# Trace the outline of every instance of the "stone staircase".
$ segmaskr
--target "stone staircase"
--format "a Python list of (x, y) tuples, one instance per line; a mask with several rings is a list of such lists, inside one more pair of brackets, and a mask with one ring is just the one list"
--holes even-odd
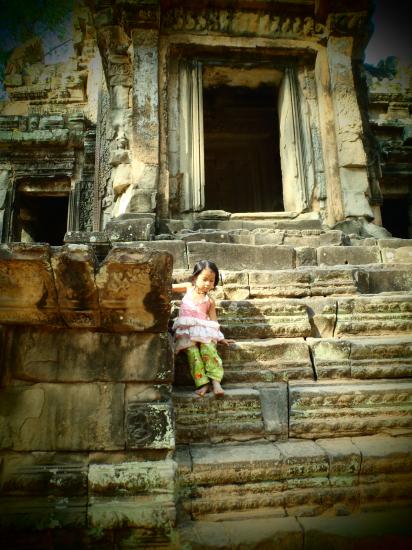
[[(193, 548), (234, 547), (236, 526), (248, 520), (255, 537), (252, 546), (264, 537), (259, 526), (264, 519), (288, 524), (292, 519), (334, 516), (334, 521), (343, 516), (357, 517), (362, 512), (384, 514), (393, 506), (405, 508), (412, 502), (412, 240), (368, 238), (315, 228), (294, 229), (260, 226), (258, 221), (217, 222), (213, 220), (148, 244), (173, 253), (175, 260), (174, 281), (188, 280), (191, 266), (200, 259), (212, 258), (221, 270), (222, 281), (215, 293), (218, 317), (225, 336), (237, 342), (221, 349), (225, 371), (223, 400), (209, 394), (204, 398), (196, 397), (183, 357), (176, 358), (173, 400), (175, 413), (179, 491), (179, 528)], [(227, 546), (212, 543), (217, 523), (226, 525)], [(178, 312), (179, 296), (174, 295), (172, 317)], [(306, 528), (299, 522), (300, 534)]]

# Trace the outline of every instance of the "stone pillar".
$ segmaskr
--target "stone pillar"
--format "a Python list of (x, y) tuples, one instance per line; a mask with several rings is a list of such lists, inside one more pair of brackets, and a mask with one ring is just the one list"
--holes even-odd
[(135, 179), (128, 206), (126, 208), (127, 212), (147, 213), (155, 211), (159, 168), (159, 102), (158, 79), (158, 29), (139, 29), (132, 30), (133, 56), (133, 86), (132, 93), (133, 115), (133, 163)]
[(369, 190), (367, 167), (367, 157), (362, 140), (363, 126), (356, 94), (352, 68), (352, 61), (353, 37), (337, 37), (331, 36), (328, 41), (327, 55), (330, 77), (330, 82), (337, 149), (337, 157), (343, 209), (342, 214), (344, 219), (350, 217), (364, 217), (372, 220), (373, 214), (368, 200)]
[(0, 242), (5, 241), (6, 237), (5, 233), (6, 233), (5, 213), (7, 195), (8, 191), (9, 177), (9, 171), (4, 169), (0, 169)]
[(342, 199), (342, 193), (339, 178), (339, 171), (336, 138), (334, 130), (333, 105), (330, 90), (330, 76), (326, 48), (319, 50), (316, 60), (315, 71), (315, 80), (317, 87), (317, 94), (319, 109), (319, 119), (321, 139), (325, 173), (327, 222), (331, 227), (338, 221), (344, 219)]
[(408, 201), (408, 238), (412, 240), (412, 185), (409, 186)]

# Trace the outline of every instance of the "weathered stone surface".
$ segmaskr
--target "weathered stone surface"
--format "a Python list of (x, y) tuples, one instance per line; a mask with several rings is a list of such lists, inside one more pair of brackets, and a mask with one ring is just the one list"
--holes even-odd
[(223, 284), (223, 294), (222, 298), (228, 300), (242, 300), (250, 298), (249, 279), (249, 274), (245, 272), (241, 271), (224, 271), (220, 273)]
[(378, 239), (377, 242), (378, 247), (382, 250), (387, 249), (396, 249), (404, 247), (412, 247), (412, 239), (391, 238), (387, 238), (385, 239)]
[[(258, 228), (251, 231), (252, 240), (249, 244), (262, 245), (272, 245), (289, 244), (284, 242), (284, 232), (275, 229), (263, 228)], [(245, 241), (244, 244), (248, 244)]]
[(337, 439), (320, 439), (315, 442), (326, 452), (329, 463), (329, 479), (332, 486), (344, 486), (342, 487), (357, 485), (359, 481), (359, 477), (363, 455), (350, 438), (341, 438)]
[(226, 243), (233, 242), (228, 230), (220, 230), (206, 229), (204, 230), (199, 230), (195, 231), (191, 230), (185, 230), (180, 233), (179, 236), (184, 242), (192, 242), (194, 241), (199, 242)]
[[(184, 241), (178, 240), (157, 240), (155, 241), (150, 241), (139, 243), (147, 248), (169, 253), (173, 258), (173, 269), (180, 270), (186, 270), (188, 267), (188, 263), (187, 259), (186, 248)], [(189, 266), (190, 268), (194, 266)]]
[(173, 398), (176, 420), (176, 438), (178, 443), (184, 443), (204, 441), (216, 442), (227, 441), (238, 441), (261, 438), (265, 435), (259, 391), (251, 389), (226, 389), (224, 399), (216, 399), (213, 394), (208, 394), (201, 400), (193, 392), (175, 391)]
[(257, 246), (195, 242), (189, 242), (187, 245), (189, 265), (193, 265), (198, 261), (205, 258), (212, 258), (220, 269), (227, 269), (235, 270), (250, 269), (251, 264), (257, 269), (267, 269), (271, 270), (280, 269), (286, 269), (295, 267), (295, 253), (293, 247), (267, 245)]
[[(166, 330), (169, 313), (169, 291), (171, 278), (172, 260), (170, 255), (128, 245), (115, 245), (104, 261), (96, 277), (96, 288), (93, 276), (93, 259), (85, 249), (77, 247), (53, 248), (53, 262), (59, 296), (58, 303), (54, 277), (50, 261), (50, 248), (46, 245), (14, 243), (0, 247), (0, 322), (7, 324), (39, 324), (55, 326), (99, 326), (111, 330), (162, 332)], [(100, 312), (92, 309), (100, 304)]]
[(311, 329), (310, 336), (324, 338), (333, 336), (336, 323), (337, 307), (336, 301), (331, 298), (319, 297), (305, 298), (305, 304), (307, 308)]
[(59, 251), (52, 254), (51, 260), (57, 292), (59, 309), (65, 323), (70, 327), (94, 327), (99, 326), (99, 308), (97, 290), (95, 283), (95, 270), (97, 262), (93, 249), (90, 245), (68, 245), (62, 247)]
[(311, 247), (295, 247), (296, 261), (296, 267), (308, 266), (312, 266), (317, 265), (317, 258), (316, 249)]
[(359, 296), (355, 299), (338, 298), (337, 320), (335, 332), (335, 336), (366, 335), (404, 334), (412, 332), (412, 296), (406, 295), (402, 296)]
[[(280, 382), (295, 379), (313, 379), (314, 373), (309, 353), (309, 348), (302, 338), (268, 338), (267, 339), (239, 340), (234, 344), (217, 346), (219, 353), (223, 360), (224, 374), (223, 382), (226, 384), (241, 383), (256, 384)], [(181, 386), (189, 386), (193, 384), (187, 360), (184, 354), (179, 354), (175, 361), (175, 384)]]
[(262, 388), (259, 390), (264, 427), (266, 434), (272, 434), (277, 436), (282, 439), (286, 439), (288, 435), (288, 409), (287, 384), (277, 384), (279, 385)]
[(330, 338), (315, 339), (309, 338), (307, 341), (312, 351), (315, 371), (318, 379), (327, 378), (331, 379), (336, 378), (351, 378), (351, 373), (350, 352), (351, 348), (350, 343), (346, 340), (337, 340)]
[(90, 497), (87, 510), (88, 514), (87, 522), (90, 527), (102, 529), (121, 529), (133, 527), (157, 530), (164, 530), (167, 525), (174, 525), (176, 518), (176, 513), (174, 499), (168, 495), (161, 494), (156, 496), (142, 497), (136, 496), (117, 498), (119, 497), (93, 496)]
[(3, 495), (13, 495), (17, 496), (28, 495), (37, 495), (41, 496), (50, 495), (68, 497), (86, 495), (88, 488), (87, 480), (88, 466), (88, 455), (71, 453), (51, 453), (47, 452), (39, 453), (34, 452), (29, 454), (17, 453), (6, 453), (3, 457), (3, 474), (1, 484), (1, 491)]
[[(360, 471), (361, 475), (395, 474), (412, 473), (412, 439), (409, 437), (392, 437), (385, 435), (374, 435), (376, 436), (356, 437), (352, 438), (353, 443), (359, 450), (362, 456), (362, 459)], [(412, 485), (412, 476), (410, 482)]]
[(70, 450), (74, 451), (97, 450), (111, 450), (123, 448), (125, 441), (123, 422), (124, 400), (124, 384), (48, 384), (44, 383), (24, 386), (10, 386), (1, 390), (0, 408), (1, 412), (0, 447), (20, 451), (33, 451)]
[(327, 230), (329, 231), (322, 232), (319, 237), (320, 239), (320, 246), (345, 245), (347, 239), (345, 234), (339, 230)]
[(260, 338), (277, 336), (283, 337), (309, 336), (311, 330), (308, 317), (307, 307), (298, 300), (269, 299), (271, 300), (225, 301), (217, 301), (217, 315), (224, 333), (226, 337), (235, 338)]
[(327, 246), (317, 248), (318, 262), (319, 265), (346, 265), (344, 264), (357, 265), (379, 263), (381, 262), (380, 252), (378, 247), (345, 246), (339, 247), (334, 246), (326, 247)]
[(15, 531), (21, 531), (30, 530), (39, 531), (48, 529), (67, 528), (73, 529), (80, 528), (85, 528), (87, 524), (87, 497), (49, 496), (31, 496), (30, 498), (15, 496), (8, 496), (4, 498), (0, 498), (0, 508), (2, 512), (0, 516), (0, 526), (2, 530), (11, 529)]
[(298, 518), (304, 533), (304, 550), (317, 550), (321, 548), (332, 548), (336, 550), (346, 550), (350, 548), (354, 550), (375, 550), (379, 548), (393, 548), (406, 549), (412, 544), (412, 532), (409, 519), (411, 513), (411, 509), (400, 509), (365, 513), (359, 512), (347, 517), (334, 517)]
[(320, 340), (312, 339), (307, 340), (312, 352), (317, 378), (348, 378), (371, 379), (394, 378), (407, 378), (412, 376), (412, 340), (410, 336), (394, 338), (347, 338), (338, 340), (332, 339), (324, 339)]
[(48, 245), (38, 244), (11, 243), (0, 245), (0, 322), (4, 324), (16, 324), (20, 323), (61, 325), (61, 321), (57, 303), (57, 298), (50, 261), (50, 249)]
[(209, 521), (198, 521), (185, 524), (179, 529), (179, 541), (182, 548), (187, 546), (194, 550), (207, 549), (214, 549), (227, 550), (238, 547), (245, 548), (281, 548), (285, 550), (297, 550), (302, 548), (303, 540), (303, 534), (298, 521), (294, 518), (285, 518), (279, 519), (275, 517), (256, 518), (254, 519), (249, 517), (236, 521), (217, 522)]
[(169, 314), (169, 292), (171, 280), (172, 264), (172, 259), (169, 254), (156, 252), (145, 249), (123, 245), (116, 245), (109, 253), (96, 276), (96, 283), (98, 288), (101, 313), (101, 327), (117, 331), (143, 331), (162, 332), (167, 330), (167, 326)]
[(412, 246), (403, 246), (405, 247), (393, 248), (381, 248), (382, 259), (383, 263), (388, 264), (394, 263), (395, 264), (412, 264)]
[(129, 461), (118, 464), (102, 463), (90, 464), (88, 474), (88, 482), (89, 494), (95, 496), (129, 496), (146, 495), (150, 493), (168, 495), (172, 498), (174, 493), (175, 485), (176, 464), (173, 460), (148, 461)]
[(31, 327), (16, 327), (10, 336), (11, 347), (5, 361), (8, 370), (15, 379), (45, 382), (93, 382), (97, 381), (138, 382), (170, 382), (172, 378), (172, 366), (173, 360), (170, 340), (167, 334), (130, 333), (126, 334), (95, 332), (83, 330), (72, 331), (68, 330), (38, 329)]
[(401, 378), (412, 377), (412, 339), (409, 335), (408, 337), (369, 339), (367, 341), (360, 339), (354, 339), (350, 341), (351, 353), (350, 352), (351, 370), (351, 376), (354, 378)]
[[(174, 449), (175, 445), (175, 435), (173, 413), (171, 402), (164, 402), (153, 400), (157, 397), (159, 400), (160, 395), (150, 395), (151, 392), (147, 395), (148, 401), (144, 401), (136, 398), (128, 392), (125, 424), (126, 436), (127, 440), (126, 445), (128, 449)], [(139, 398), (144, 399), (144, 394)]]
[[(263, 481), (273, 479), (279, 479), (281, 476), (282, 454), (276, 445), (266, 442), (256, 442), (247, 444), (240, 444), (235, 446), (227, 445), (222, 445), (218, 447), (202, 446), (191, 446), (190, 451), (192, 458), (192, 472), (189, 478), (192, 483), (211, 486), (227, 483), (238, 484), (253, 481)], [(250, 468), (246, 468), (249, 463)]]
[(154, 216), (144, 216), (137, 214), (125, 214), (115, 219), (108, 222), (105, 227), (106, 232), (110, 241), (113, 242), (149, 241), (155, 233), (154, 221)]
[[(410, 456), (411, 438), (383, 438), (382, 443), (386, 448), (380, 457), (377, 438), (357, 438), (321, 439), (316, 442), (295, 440), (283, 443), (256, 442), (233, 445), (223, 444), (218, 446), (196, 445), (184, 449), (184, 453), (178, 455), (178, 461), (182, 460), (183, 507), (196, 518), (231, 519), (253, 517), (252, 513), (256, 508), (260, 515), (266, 517), (285, 514), (285, 510), (298, 515), (312, 515), (329, 509), (337, 513), (348, 513), (359, 506), (365, 487), (370, 486), (370, 499), (378, 499), (386, 486), (385, 494), (388, 502), (407, 500), (406, 491), (399, 485), (399, 478), (393, 476), (393, 472), (402, 471), (401, 478), (409, 489), (410, 482)], [(372, 452), (376, 454), (376, 465), (386, 463), (387, 478), (378, 477), (376, 468), (369, 473), (360, 471), (363, 457), (360, 441), (364, 442), (365, 449), (372, 445), (368, 440), (376, 439), (376, 444)], [(390, 453), (390, 440), (394, 440), (393, 445), (394, 452)], [(390, 456), (394, 456), (395, 462), (390, 466)]]
[(305, 382), (300, 383), (291, 381), (289, 385), (290, 409), (290, 437), (308, 438), (339, 437), (354, 435), (367, 435), (391, 428), (412, 428), (412, 382), (407, 381), (387, 382), (387, 381), (334, 383), (319, 382), (315, 383)]
[(224, 381), (229, 383), (240, 382), (264, 382), (269, 383), (296, 379), (313, 378), (313, 371), (309, 354), (309, 348), (303, 339), (297, 338), (277, 338), (275, 339), (253, 340), (240, 340), (228, 346), (222, 346), (220, 350), (225, 372)]
[(323, 296), (345, 294), (354, 294), (367, 291), (367, 278), (363, 271), (355, 269), (332, 269), (314, 269), (311, 284), (311, 295), (316, 296)]
[(310, 295), (310, 290), (311, 276), (309, 272), (305, 271), (289, 270), (283, 271), (251, 271), (249, 275), (250, 287), (250, 298), (287, 297), (296, 298)]
[(375, 270), (371, 270), (367, 273), (369, 284), (369, 293), (374, 294), (385, 292), (410, 292), (412, 289), (412, 271), (406, 265), (404, 268), (398, 269), (394, 268)]

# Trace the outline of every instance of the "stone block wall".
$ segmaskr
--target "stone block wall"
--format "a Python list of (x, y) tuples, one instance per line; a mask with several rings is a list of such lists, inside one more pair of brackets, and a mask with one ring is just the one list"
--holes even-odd
[(0, 254), (1, 383), (0, 390), (0, 461), (1, 467), (0, 528), (7, 531), (77, 529), (85, 532), (113, 532), (125, 526), (138, 533), (140, 529), (152, 532), (173, 525), (175, 520), (175, 463), (172, 457), (175, 444), (171, 398), (173, 359), (167, 327), (169, 316), (169, 292), (173, 261), (169, 254), (130, 246), (115, 246), (99, 267), (92, 246), (72, 245), (51, 248), (47, 245), (1, 245)]

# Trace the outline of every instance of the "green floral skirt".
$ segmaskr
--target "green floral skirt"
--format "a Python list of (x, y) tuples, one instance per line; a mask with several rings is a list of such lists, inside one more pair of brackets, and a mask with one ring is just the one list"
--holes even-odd
[(197, 388), (208, 383), (211, 379), (216, 380), (219, 382), (222, 380), (224, 371), (223, 372), (222, 361), (217, 352), (216, 345), (213, 343), (200, 343), (185, 349), (191, 371), (191, 374)]

